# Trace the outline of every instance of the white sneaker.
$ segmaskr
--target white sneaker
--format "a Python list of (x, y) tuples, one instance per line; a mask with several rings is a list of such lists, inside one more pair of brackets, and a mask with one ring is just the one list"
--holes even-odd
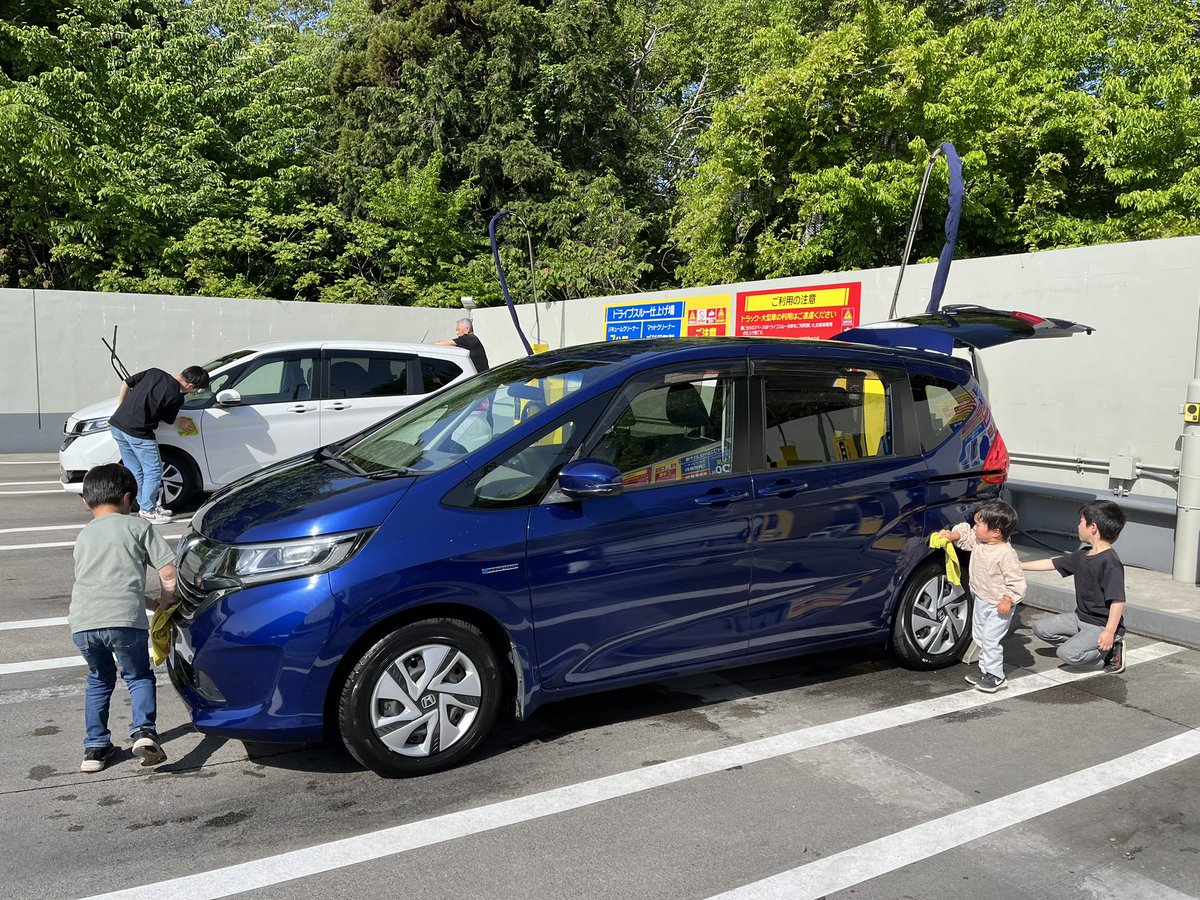
[(171, 515), (164, 515), (162, 510), (157, 509), (153, 511), (140, 510), (138, 516), (152, 524), (159, 525), (167, 524), (171, 522)]

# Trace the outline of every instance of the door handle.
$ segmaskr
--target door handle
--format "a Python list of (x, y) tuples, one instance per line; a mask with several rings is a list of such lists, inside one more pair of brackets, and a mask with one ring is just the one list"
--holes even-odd
[(694, 502), (698, 505), (703, 506), (719, 506), (726, 505), (749, 498), (749, 493), (745, 491), (722, 491), (722, 492), (710, 494), (695, 498)]
[(338, 401), (333, 403), (326, 407), (326, 409), (335, 410), (342, 410), (352, 408), (352, 404), (351, 404)]
[(779, 496), (785, 498), (794, 494), (808, 489), (807, 483), (799, 482), (783, 481), (756, 489), (758, 494), (763, 497), (770, 497)]
[(305, 413), (311, 411), (312, 407), (302, 404), (297, 404), (290, 407), (288, 411), (295, 413)]

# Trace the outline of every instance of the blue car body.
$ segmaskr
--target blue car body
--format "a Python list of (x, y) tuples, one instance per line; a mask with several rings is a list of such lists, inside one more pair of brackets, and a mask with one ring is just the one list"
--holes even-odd
[[(484, 636), (499, 663), (505, 697), (522, 718), (543, 702), (663, 677), (856, 644), (894, 641), (898, 600), (916, 572), (930, 573), (929, 533), (967, 519), (978, 500), (997, 494), (1008, 462), (988, 408), (966, 362), (934, 353), (845, 343), (736, 339), (635, 341), (572, 347), (511, 363), (443, 391), (362, 436), (264, 470), (221, 490), (199, 510), (179, 549), (182, 608), (168, 667), (201, 732), (249, 740), (303, 742), (325, 738), (353, 667), (374, 643), (408, 624), (438, 618), (469, 623)], [(565, 492), (556, 475), (586, 472), (588, 464), (620, 485), (596, 485), (597, 496)], [(842, 459), (804, 459), (800, 441), (784, 432), (796, 422), (812, 431), (812, 444), (841, 449)], [(694, 401), (693, 390), (675, 390), (682, 379), (709, 404), (691, 418), (671, 409), (676, 396)], [(454, 434), (484, 433), (478, 447), (461, 437), (440, 439), (445, 452), (422, 449), (445, 421)], [(957, 634), (925, 663), (945, 666), (959, 654), (966, 638)], [(809, 410), (825, 394), (856, 398), (828, 414)], [(383, 467), (387, 454), (417, 463)], [(667, 443), (679, 438), (693, 448), (675, 453)], [(857, 424), (833, 427), (850, 408)], [(665, 413), (646, 411), (662, 395)]]

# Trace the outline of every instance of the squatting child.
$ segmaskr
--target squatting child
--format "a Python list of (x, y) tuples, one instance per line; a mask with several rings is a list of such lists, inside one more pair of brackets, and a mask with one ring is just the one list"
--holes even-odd
[[(156, 731), (156, 681), (149, 654), (149, 624), (146, 609), (172, 605), (176, 580), (174, 553), (148, 520), (130, 514), (137, 488), (135, 476), (120, 463), (95, 466), (84, 476), (82, 498), (94, 517), (81, 531), (74, 548), (75, 577), (68, 617), (73, 639), (89, 668), (85, 700), (86, 733), (81, 773), (101, 772), (115, 751), (108, 725), (110, 700), (115, 687), (118, 665), (129, 692), (132, 706), (130, 735), (133, 752), (145, 766), (157, 765), (166, 759)], [(163, 588), (157, 604), (145, 597), (147, 565), (156, 567)]]
[(974, 527), (963, 522), (950, 530), (941, 530), (940, 535), (960, 548), (971, 552), (969, 586), (975, 601), (972, 624), (972, 635), (980, 651), (978, 662), (979, 672), (968, 674), (965, 679), (978, 690), (991, 693), (1007, 687), (1001, 642), (1010, 628), (1014, 606), (1024, 598), (1027, 586), (1018, 555), (1008, 540), (1018, 523), (1018, 515), (1011, 505), (999, 500), (990, 500), (982, 503), (973, 511)]
[(1123, 614), (1126, 599), (1123, 565), (1113, 546), (1127, 521), (1120, 507), (1111, 500), (1097, 500), (1085, 504), (1080, 511), (1078, 534), (1079, 542), (1091, 545), (1061, 557), (1024, 562), (1021, 567), (1028, 572), (1056, 570), (1064, 577), (1073, 575), (1076, 598), (1075, 612), (1044, 617), (1034, 622), (1033, 631), (1041, 639), (1057, 646), (1056, 654), (1065, 664), (1080, 665), (1095, 664), (1103, 658), (1103, 671), (1117, 675), (1125, 670)]

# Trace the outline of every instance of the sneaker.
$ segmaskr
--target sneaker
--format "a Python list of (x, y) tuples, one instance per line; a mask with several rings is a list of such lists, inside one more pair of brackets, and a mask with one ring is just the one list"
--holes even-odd
[(157, 509), (152, 511), (142, 510), (137, 515), (152, 524), (159, 525), (167, 524), (171, 522), (171, 517), (168, 515), (163, 515), (161, 510)]
[(157, 733), (148, 728), (143, 728), (131, 735), (135, 739), (132, 751), (141, 761), (143, 767), (157, 765), (165, 761), (167, 756), (160, 746)]
[(1117, 641), (1113, 645), (1106, 657), (1103, 666), (1103, 672), (1107, 674), (1119, 674), (1125, 672), (1124, 648), (1123, 641)]
[(83, 759), (79, 770), (84, 773), (95, 773), (104, 769), (108, 761), (116, 750), (115, 746), (110, 743), (101, 747), (85, 747)]
[(168, 517), (173, 517), (173, 511), (160, 505), (156, 505), (155, 512), (160, 515)]
[(965, 681), (974, 686), (978, 686), (984, 676), (981, 672), (975, 671), (965, 676)]
[(975, 686), (977, 690), (989, 693), (993, 693), (999, 690), (1007, 687), (1007, 680), (1003, 677), (999, 677), (989, 674), (983, 674)]

